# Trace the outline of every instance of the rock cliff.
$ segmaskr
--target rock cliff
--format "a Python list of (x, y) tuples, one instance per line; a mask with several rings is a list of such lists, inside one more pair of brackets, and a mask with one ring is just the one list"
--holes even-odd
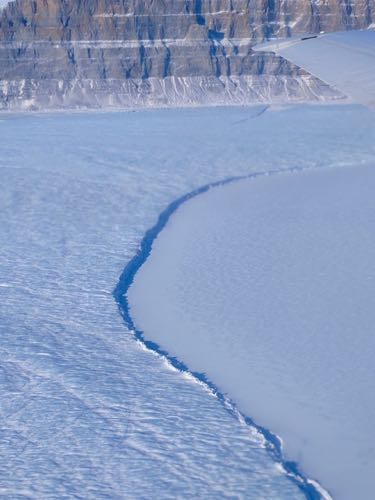
[(75, 107), (123, 107), (241, 103), (338, 98), (337, 92), (304, 71), (272, 53), (254, 53), (252, 48), (255, 43), (276, 36), (283, 37), (301, 33), (363, 28), (373, 23), (375, 0), (17, 0), (9, 3), (0, 12), (0, 109), (27, 109)]

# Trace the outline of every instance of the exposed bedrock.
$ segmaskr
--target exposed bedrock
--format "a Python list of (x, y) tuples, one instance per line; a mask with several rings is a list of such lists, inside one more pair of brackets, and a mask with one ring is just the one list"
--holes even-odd
[(294, 100), (309, 100), (339, 98), (339, 93), (292, 64), (272, 54), (254, 53), (251, 47), (258, 41), (275, 36), (289, 36), (299, 33), (365, 28), (373, 23), (374, 0), (94, 0), (17, 0), (8, 4), (0, 13), (0, 109), (80, 107), (126, 107), (164, 105), (186, 105), (264, 102)]

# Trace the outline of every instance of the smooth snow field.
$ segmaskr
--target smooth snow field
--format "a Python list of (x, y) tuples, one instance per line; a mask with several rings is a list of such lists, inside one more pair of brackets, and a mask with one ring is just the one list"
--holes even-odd
[(155, 241), (150, 257), (139, 271), (129, 291), (130, 312), (136, 325), (162, 349), (186, 363), (190, 370), (204, 374), (246, 414), (282, 437), (287, 458), (298, 462), (307, 475), (317, 478), (335, 498), (349, 500), (370, 500), (374, 498), (375, 442), (373, 428), (375, 417), (375, 339), (374, 335), (375, 313), (375, 161), (373, 166), (332, 168), (263, 176), (212, 189), (181, 206)]
[[(112, 114), (2, 115), (0, 122), (0, 497), (4, 498), (259, 498), (269, 499), (314, 498), (316, 490), (304, 477), (324, 481), (313, 468), (303, 469), (303, 478), (286, 474), (283, 460), (252, 425), (247, 425), (216, 396), (187, 373), (173, 369), (165, 360), (138, 342), (124, 322), (113, 294), (124, 268), (136, 254), (147, 229), (155, 224), (160, 213), (174, 200), (205, 184), (261, 171), (340, 166), (362, 168), (375, 162), (375, 115), (359, 106), (319, 107), (310, 106), (279, 109), (253, 108), (150, 111)], [(203, 299), (212, 270), (209, 258), (213, 242), (208, 231), (197, 246), (191, 242), (193, 260), (206, 244), (207, 254), (187, 276), (186, 303), (182, 312), (177, 295), (170, 304), (181, 317), (181, 333), (186, 326), (186, 317), (193, 313), (190, 292)], [(286, 419), (281, 409), (262, 419), (259, 391), (254, 391), (254, 404), (247, 413), (278, 433)], [(196, 330), (211, 336), (212, 313), (223, 296), (219, 276), (214, 296), (204, 304), (209, 322)], [(238, 306), (238, 322), (243, 325), (241, 298), (243, 278), (231, 286), (238, 294), (228, 299)], [(280, 370), (280, 397), (294, 393), (285, 369)], [(231, 342), (217, 343), (236, 354), (233, 330), (219, 310)], [(292, 348), (278, 352), (277, 361), (289, 366)], [(359, 314), (368, 302), (362, 301), (365, 287), (354, 294)], [(266, 392), (273, 366), (258, 358), (261, 368), (268, 366), (270, 373), (262, 373)], [(237, 240), (237, 227), (230, 252), (241, 251), (243, 240)], [(242, 217), (245, 231), (252, 231), (247, 218)], [(252, 194), (265, 180), (251, 184)], [(249, 306), (249, 326), (256, 308)], [(178, 350), (176, 334), (169, 348)], [(361, 380), (362, 367), (352, 377)], [(254, 238), (254, 243), (261, 252), (261, 240)], [(259, 266), (264, 266), (264, 256), (259, 253)], [(299, 456), (295, 457), (304, 466), (310, 464)], [(167, 333), (177, 329), (171, 321)], [(238, 384), (239, 391), (246, 384), (241, 378)], [(354, 408), (355, 415), (362, 415), (361, 408)], [(191, 337), (192, 350), (199, 346)], [(292, 174), (282, 178), (295, 182)], [(233, 260), (233, 274), (239, 268)], [(218, 253), (218, 266), (224, 254)], [(162, 308), (163, 293), (158, 299)]]
[(273, 42), (273, 46), (268, 48), (272, 50), (328, 83), (338, 88), (354, 101), (375, 108), (375, 29), (364, 31), (351, 31), (327, 34), (307, 40), (286, 40), (280, 43)]

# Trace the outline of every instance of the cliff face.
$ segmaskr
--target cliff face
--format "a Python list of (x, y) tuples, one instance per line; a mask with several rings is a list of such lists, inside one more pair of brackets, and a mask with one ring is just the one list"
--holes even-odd
[(16, 0), (9, 3), (1, 17), (0, 39), (29, 41), (34, 40), (127, 40), (200, 39), (205, 40), (209, 37), (229, 39), (244, 38), (261, 39), (273, 36), (289, 36), (294, 33), (328, 31), (335, 31), (364, 28), (373, 22), (374, 0)]
[(0, 13), (0, 109), (24, 108), (95, 107), (246, 103), (258, 101), (297, 100), (338, 97), (337, 93), (310, 75), (277, 56), (265, 53), (254, 53), (251, 48), (257, 41), (274, 36), (290, 36), (298, 33), (363, 28), (372, 23), (375, 10), (375, 0), (17, 0), (8, 4)]

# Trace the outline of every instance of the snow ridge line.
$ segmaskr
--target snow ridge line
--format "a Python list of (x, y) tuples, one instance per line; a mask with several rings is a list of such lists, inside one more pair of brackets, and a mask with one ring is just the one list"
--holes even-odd
[(297, 462), (286, 460), (283, 453), (282, 439), (270, 430), (258, 424), (250, 417), (242, 413), (237, 407), (235, 403), (219, 390), (217, 386), (202, 373), (191, 371), (187, 365), (161, 348), (157, 343), (146, 339), (143, 332), (137, 329), (130, 314), (127, 293), (138, 271), (150, 256), (155, 239), (164, 228), (173, 214), (181, 205), (198, 196), (207, 192), (211, 189), (240, 181), (281, 174), (301, 172), (315, 167), (291, 167), (293, 168), (258, 172), (246, 175), (234, 176), (204, 185), (180, 197), (172, 202), (161, 212), (155, 225), (147, 230), (140, 244), (138, 251), (125, 267), (114, 290), (113, 295), (125, 324), (135, 338), (147, 350), (161, 357), (164, 361), (175, 369), (189, 376), (196, 382), (202, 385), (221, 402), (226, 410), (241, 423), (256, 431), (264, 440), (266, 449), (274, 461), (279, 464), (290, 479), (302, 492), (308, 500), (332, 500), (331, 496), (316, 480), (305, 477), (299, 469)]

